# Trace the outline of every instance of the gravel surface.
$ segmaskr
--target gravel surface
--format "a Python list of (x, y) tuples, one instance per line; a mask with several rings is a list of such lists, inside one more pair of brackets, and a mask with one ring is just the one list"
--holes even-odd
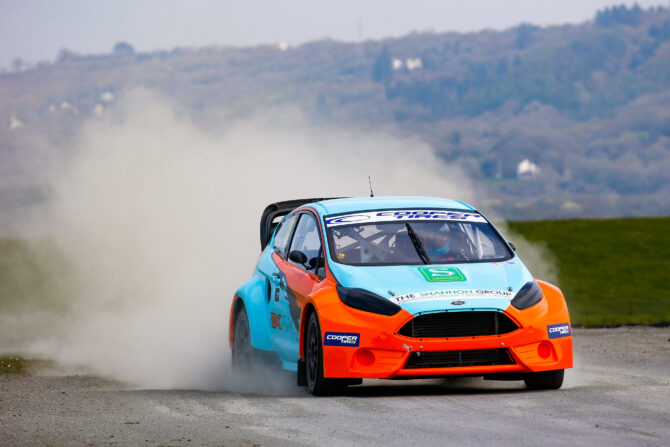
[(286, 384), (282, 391), (269, 395), (222, 392), (140, 390), (121, 383), (91, 376), (66, 375), (53, 368), (44, 368), (28, 376), (0, 375), (0, 446), (282, 446), (286, 445), (353, 446), (435, 445), (600, 446), (670, 446), (670, 328), (623, 327), (614, 329), (574, 329), (576, 367), (567, 372), (564, 387), (557, 391), (530, 392), (519, 382), (492, 382), (474, 379), (403, 381), (365, 381), (363, 386), (353, 387), (347, 396), (314, 399), (302, 389)]

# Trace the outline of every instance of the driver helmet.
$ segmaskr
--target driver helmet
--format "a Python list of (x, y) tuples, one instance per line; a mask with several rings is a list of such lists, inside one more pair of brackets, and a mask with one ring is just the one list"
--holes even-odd
[(444, 255), (448, 253), (450, 248), (449, 237), (450, 229), (448, 224), (435, 222), (422, 225), (421, 238), (425, 249), (428, 255)]

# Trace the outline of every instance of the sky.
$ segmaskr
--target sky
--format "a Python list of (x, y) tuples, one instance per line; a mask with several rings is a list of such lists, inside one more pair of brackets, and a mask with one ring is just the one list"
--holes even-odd
[[(502, 29), (524, 23), (543, 25), (583, 22), (592, 18), (597, 10), (616, 4), (633, 5), (632, 1), (616, 0), (390, 0), (180, 0), (0, 0), (0, 67), (9, 68), (16, 57), (29, 62), (53, 61), (62, 48), (81, 54), (106, 53), (119, 41), (127, 41), (138, 51), (219, 45), (245, 46), (283, 42), (293, 45), (324, 38), (346, 41), (354, 41), (404, 35), (414, 31), (465, 32), (489, 28)], [(670, 5), (668, 0), (637, 0), (640, 6)]]

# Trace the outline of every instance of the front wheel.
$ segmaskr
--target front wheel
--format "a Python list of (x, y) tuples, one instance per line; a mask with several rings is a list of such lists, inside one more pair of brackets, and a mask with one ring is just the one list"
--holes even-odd
[(559, 389), (562, 385), (564, 377), (564, 369), (548, 371), (527, 374), (524, 378), (524, 381), (528, 389), (533, 390), (540, 390)]
[(323, 377), (323, 348), (320, 327), (316, 312), (312, 312), (309, 318), (305, 348), (305, 370), (307, 386), (310, 392), (314, 395), (319, 396), (337, 394), (344, 392), (347, 386), (346, 380), (336, 379), (327, 379)]

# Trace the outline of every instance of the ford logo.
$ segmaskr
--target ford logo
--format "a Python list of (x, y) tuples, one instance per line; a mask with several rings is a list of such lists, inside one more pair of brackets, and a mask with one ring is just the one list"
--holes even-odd
[(452, 301), (451, 304), (454, 305), (461, 305), (465, 304), (465, 301), (461, 301), (460, 300), (456, 301)]

